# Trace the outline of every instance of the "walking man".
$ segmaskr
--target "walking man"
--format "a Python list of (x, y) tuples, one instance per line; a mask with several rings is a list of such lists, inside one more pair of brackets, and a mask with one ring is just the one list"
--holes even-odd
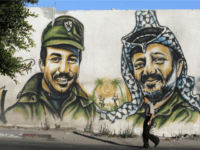
[(143, 135), (142, 133), (143, 138), (144, 146), (142, 147), (149, 148), (149, 144), (148, 140), (150, 139), (155, 145), (155, 148), (159, 143), (159, 138), (155, 136), (154, 135), (149, 133), (152, 125), (153, 125), (154, 109), (153, 104), (150, 102), (149, 97), (147, 94), (145, 97), (144, 95), (143, 101), (146, 105), (145, 110), (145, 120), (143, 126)]

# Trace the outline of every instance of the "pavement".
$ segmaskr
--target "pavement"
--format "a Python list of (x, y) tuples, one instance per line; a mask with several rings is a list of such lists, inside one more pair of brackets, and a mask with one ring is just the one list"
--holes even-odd
[[(52, 143), (56, 143), (72, 145), (97, 145), (101, 147), (102, 146), (113, 146), (118, 148), (122, 147), (131, 148), (137, 148), (141, 149), (143, 144), (142, 137), (140, 136), (134, 136), (133, 138), (129, 138), (113, 137), (97, 134), (90, 133), (76, 130), (75, 128), (62, 128), (45, 130), (40, 128), (30, 128), (8, 127), (0, 127), (0, 140), (9, 139), (18, 139), (21, 141), (28, 139), (32, 141), (47, 141)], [(200, 149), (200, 136), (198, 135), (180, 135), (182, 136), (177, 136), (172, 138), (160, 137), (160, 143), (157, 148), (158, 149), (167, 149), (171, 150), (180, 149)], [(154, 143), (150, 142), (150, 147), (154, 148)]]

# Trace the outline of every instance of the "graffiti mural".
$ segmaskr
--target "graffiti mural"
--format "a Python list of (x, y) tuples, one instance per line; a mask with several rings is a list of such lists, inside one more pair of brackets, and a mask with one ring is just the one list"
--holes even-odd
[(95, 80), (95, 86), (93, 92), (90, 96), (90, 99), (94, 101), (97, 106), (97, 108), (99, 107), (100, 109), (108, 111), (117, 109), (124, 103), (129, 101), (128, 98), (128, 93), (123, 93), (122, 88), (123, 82), (118, 78), (111, 79), (106, 77), (100, 79), (99, 78)]
[(44, 30), (42, 36), (42, 43), (39, 64), (41, 72), (34, 75), (27, 81), (23, 88), (19, 93), (17, 97), (18, 100), (17, 103), (7, 109), (5, 113), (12, 111), (21, 115), (22, 115), (25, 120), (35, 120), (39, 121), (45, 118), (52, 118), (57, 119), (58, 117), (61, 121), (70, 116), (72, 120), (74, 119), (83, 118), (88, 121), (90, 125), (95, 115), (95, 107), (93, 101), (89, 99), (86, 93), (85, 93), (77, 82), (82, 55), (82, 51), (84, 50), (83, 40), (83, 36), (84, 28), (81, 22), (74, 18), (69, 16), (61, 16), (56, 18), (53, 27), (51, 21)]
[(0, 114), (1, 112), (0, 117), (0, 121), (3, 121), (1, 122), (6, 123), (4, 111), (4, 107), (5, 97), (7, 90), (5, 90), (5, 86), (3, 87), (1, 87), (0, 90)]
[(195, 123), (199, 115), (200, 106), (199, 95), (194, 95), (193, 90), (195, 83), (193, 76), (187, 76), (187, 62), (178, 41), (172, 31), (167, 27), (159, 25), (155, 11), (149, 11), (136, 11), (136, 25), (133, 31), (122, 39), (123, 46), (122, 50), (121, 67), (121, 72), (124, 80), (130, 92), (132, 99), (132, 103), (126, 103), (118, 109), (114, 111), (108, 112), (98, 109), (98, 112), (107, 119), (113, 122), (117, 119), (126, 119), (129, 121), (133, 121), (133, 126), (143, 124), (145, 116), (144, 112), (145, 110), (142, 101), (144, 95), (150, 95), (150, 101), (154, 104), (155, 110), (155, 115), (154, 119), (157, 128), (160, 128), (167, 124), (174, 122), (183, 122), (187, 123), (191, 122)]
[[(123, 130), (131, 129), (131, 133), (137, 129), (139, 134), (144, 121), (144, 111), (143, 96), (148, 95), (155, 108), (155, 113), (154, 122), (155, 132), (167, 130), (170, 135), (173, 124), (187, 125), (191, 125), (188, 130), (195, 126), (199, 133), (200, 118), (199, 113), (200, 109), (199, 94), (192, 93), (199, 93), (200, 88), (198, 84), (200, 80), (198, 69), (197, 68), (200, 62), (198, 59), (198, 49), (194, 50), (197, 54), (189, 56), (188, 47), (193, 46), (191, 49), (199, 46), (196, 40), (193, 44), (186, 44), (182, 37), (180, 31), (188, 34), (190, 32), (185, 32), (186, 23), (180, 22), (181, 26), (179, 28), (165, 19), (168, 14), (172, 19), (177, 20), (170, 11), (157, 11), (159, 16), (156, 15), (156, 11), (151, 10), (127, 11), (115, 11), (90, 12), (80, 11), (64, 11), (60, 12), (47, 8), (46, 11), (51, 13), (43, 14), (42, 9), (34, 9), (41, 14), (34, 20), (29, 20), (37, 30), (33, 37), (36, 42), (36, 48), (34, 48), (28, 53), (18, 53), (24, 59), (21, 63), (25, 64), (25, 68), (20, 68), (24, 75), (16, 77), (20, 84), (15, 85), (5, 77), (1, 77), (0, 84), (0, 122), (4, 125), (23, 125), (42, 126), (49, 123), (52, 127), (72, 127), (89, 131), (99, 132), (103, 132), (104, 128), (110, 133), (122, 133)], [(179, 16), (190, 18), (194, 12), (190, 11), (193, 13)], [(135, 16), (135, 21), (129, 18)], [(174, 30), (173, 33), (167, 26)], [(195, 84), (195, 78), (198, 80)]]

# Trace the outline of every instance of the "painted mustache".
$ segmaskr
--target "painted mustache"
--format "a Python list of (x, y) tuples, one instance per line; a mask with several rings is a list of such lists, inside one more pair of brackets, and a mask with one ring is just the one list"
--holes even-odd
[(74, 76), (72, 75), (70, 75), (65, 73), (61, 73), (57, 75), (52, 76), (54, 77), (52, 78), (58, 82), (58, 83), (62, 84), (66, 84), (71, 80), (72, 80)]
[(161, 80), (162, 83), (163, 81), (163, 79), (161, 75), (157, 74), (150, 74), (146, 75), (142, 75), (141, 80), (141, 81), (144, 85), (146, 81), (150, 79), (153, 80)]

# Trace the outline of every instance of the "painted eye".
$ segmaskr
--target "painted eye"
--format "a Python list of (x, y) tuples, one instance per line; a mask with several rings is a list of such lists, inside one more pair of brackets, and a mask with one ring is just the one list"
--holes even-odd
[(52, 58), (51, 61), (55, 62), (53, 63), (57, 63), (62, 59), (58, 58)]
[(74, 64), (78, 62), (77, 58), (70, 58), (68, 61), (69, 63)]
[(158, 58), (153, 61), (158, 64), (162, 64), (167, 60), (163, 58)]
[(142, 69), (140, 68), (144, 67), (144, 63), (140, 63), (136, 65), (135, 66), (136, 69)]

